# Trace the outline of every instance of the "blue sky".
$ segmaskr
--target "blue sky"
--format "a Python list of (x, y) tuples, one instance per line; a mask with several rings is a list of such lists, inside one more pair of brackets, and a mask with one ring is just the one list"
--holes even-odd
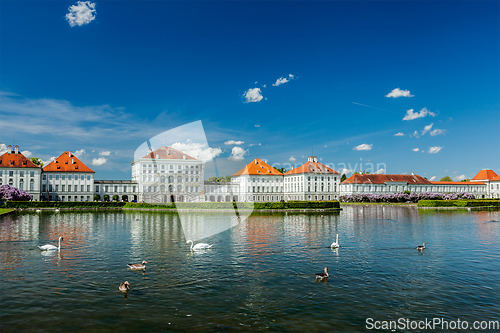
[[(232, 174), (256, 157), (278, 166), (302, 165), (312, 153), (339, 172), (362, 169), (388, 173), (416, 173), (426, 177), (472, 178), (480, 169), (491, 168), (500, 174), (500, 156), (498, 152), (500, 107), (500, 7), (499, 1), (298, 1), (201, 1), (91, 1), (79, 4), (75, 1), (1, 1), (0, 6), (0, 145), (18, 144), (22, 150), (45, 161), (68, 150), (79, 153), (80, 158), (96, 171), (96, 179), (130, 179), (130, 165), (136, 149), (148, 139), (178, 126), (201, 120), (209, 146), (216, 158), (219, 175)], [(86, 9), (68, 19), (69, 7)]]

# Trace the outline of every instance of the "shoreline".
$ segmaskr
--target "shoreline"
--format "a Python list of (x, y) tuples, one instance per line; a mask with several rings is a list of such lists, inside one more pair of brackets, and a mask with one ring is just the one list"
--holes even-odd
[[(234, 209), (180, 209), (174, 208), (170, 209), (152, 208), (109, 207), (82, 207), (80, 208), (56, 208), (60, 211), (79, 211), (83, 210), (90, 211), (96, 211), (103, 210), (101, 211), (112, 210), (139, 211), (171, 212), (178, 212), (176, 211), (185, 212), (226, 212), (237, 211)], [(238, 209), (237, 212), (318, 212), (341, 211), (343, 208), (323, 208), (321, 209), (252, 209)], [(37, 210), (41, 210), (43, 212), (51, 212), (55, 213), (55, 208), (21, 208), (17, 209), (12, 209), (10, 213), (15, 211), (17, 212), (21, 212), (25, 211), (32, 212)]]

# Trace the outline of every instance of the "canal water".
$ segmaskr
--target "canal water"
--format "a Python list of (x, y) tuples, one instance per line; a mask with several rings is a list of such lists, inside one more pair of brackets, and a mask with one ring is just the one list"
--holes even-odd
[[(342, 212), (322, 213), (254, 213), (245, 221), (219, 213), (182, 213), (182, 219), (174, 213), (116, 211), (100, 212), (21, 213), (0, 217), (0, 332), (249, 332), (317, 332), (322, 331), (367, 332), (367, 322), (407, 319), (417, 321), (436, 318), (452, 321), (500, 320), (500, 211), (448, 211), (424, 210), (411, 206), (352, 206), (343, 206)], [(186, 245), (186, 237), (214, 245), (210, 250), (192, 253)], [(64, 237), (60, 251), (40, 252), (38, 245), (55, 244), (60, 236)], [(330, 278), (326, 281), (315, 281), (315, 273), (323, 271), (324, 267), (329, 267)], [(138, 263), (147, 260), (146, 271), (130, 271), (127, 263)], [(119, 292), (118, 285), (126, 279), (132, 288), (128, 293)], [(340, 250), (331, 250), (330, 245), (339, 234)], [(415, 332), (419, 330), (400, 328), (397, 332)], [(426, 251), (415, 250), (424, 241)]]

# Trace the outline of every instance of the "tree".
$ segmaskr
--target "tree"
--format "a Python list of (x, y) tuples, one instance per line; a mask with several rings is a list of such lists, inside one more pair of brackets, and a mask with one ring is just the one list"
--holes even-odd
[(283, 167), (279, 168), (275, 168), (276, 170), (284, 174), (287, 172), (287, 171), (288, 170)]
[(108, 196), (107, 194), (103, 196), (103, 200), (105, 201), (109, 201), (109, 194)]
[(450, 178), (452, 177), (446, 176), (442, 178), (441, 177), (440, 181), (445, 181), (450, 182), (454, 181)]
[(31, 161), (36, 165), (42, 167), (43, 167), (43, 163), (42, 160), (36, 157), (31, 157), (30, 160)]
[(217, 181), (217, 177), (213, 176), (214, 177), (211, 177), (207, 180), (210, 182), (216, 182)]
[(118, 195), (113, 195), (112, 200), (114, 201), (118, 201)]
[(347, 178), (346, 174), (342, 174), (341, 179), (340, 177), (340, 182), (342, 182), (346, 180)]
[(100, 200), (100, 196), (96, 194), (95, 196), (94, 194), (94, 201), (99, 201)]
[(469, 179), (465, 179), (461, 180), (461, 182), (468, 182), (471, 180)]
[(232, 176), (228, 175), (225, 177), (225, 181), (227, 182), (231, 182), (231, 177)]

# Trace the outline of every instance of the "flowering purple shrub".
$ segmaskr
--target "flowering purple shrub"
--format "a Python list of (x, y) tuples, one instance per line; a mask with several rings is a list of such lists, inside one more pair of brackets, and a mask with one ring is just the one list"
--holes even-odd
[(27, 201), (32, 200), (32, 196), (27, 193), (9, 185), (1, 185), (0, 188), (0, 200), (11, 201)]
[(344, 195), (339, 197), (339, 202), (387, 202), (394, 203), (409, 202), (416, 203), (420, 200), (440, 200), (475, 199), (475, 196), (467, 192), (453, 193), (445, 194), (441, 193), (425, 192), (420, 192), (418, 193), (414, 192), (410, 193), (398, 192), (399, 193), (383, 194), (375, 194), (365, 193), (350, 195)]

